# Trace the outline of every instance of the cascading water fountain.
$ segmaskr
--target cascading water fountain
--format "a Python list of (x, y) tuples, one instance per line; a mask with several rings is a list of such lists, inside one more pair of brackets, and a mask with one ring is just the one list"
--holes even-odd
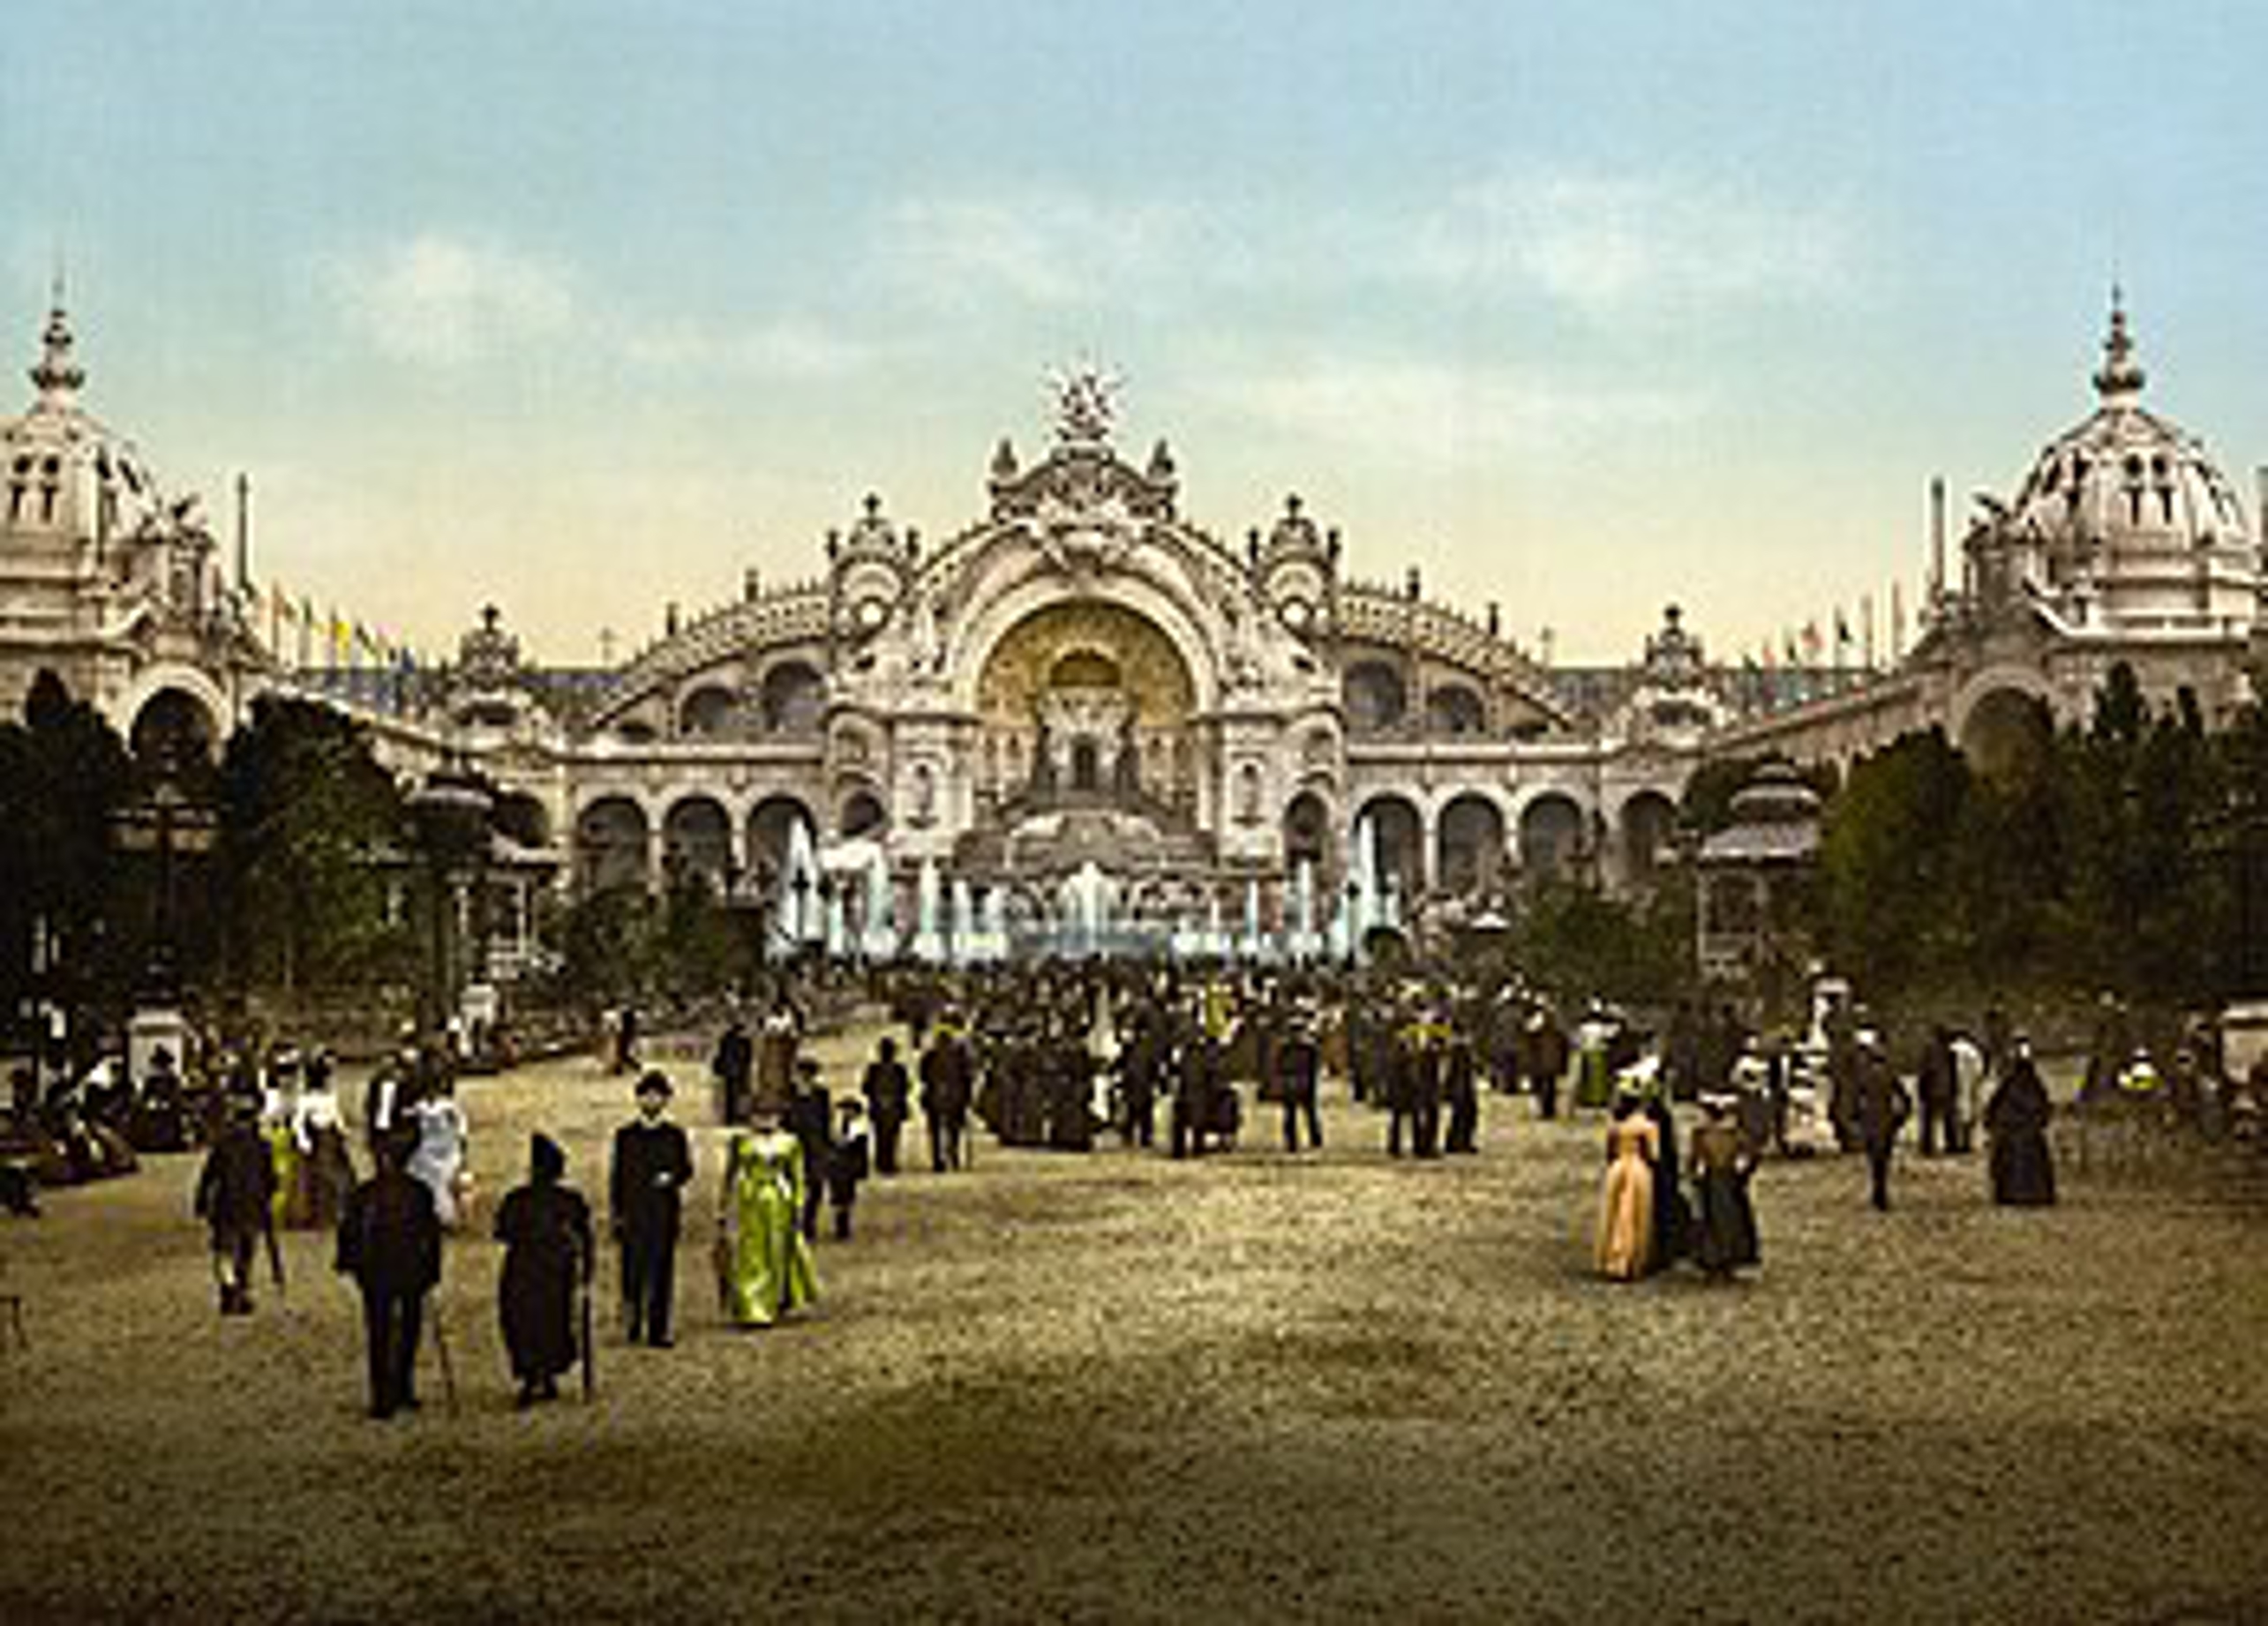
[(1314, 866), (1311, 859), (1303, 857), (1296, 862), (1293, 877), (1290, 925), (1286, 948), (1288, 957), (1303, 963), (1315, 958), (1317, 949), (1314, 915)]
[(967, 878), (956, 876), (951, 884), (950, 893), (950, 938), (948, 951), (952, 963), (958, 967), (977, 963), (982, 957), (981, 946), (977, 940), (977, 925), (972, 886)]
[(945, 947), (939, 930), (938, 918), (941, 899), (941, 879), (934, 858), (924, 858), (918, 872), (916, 899), (916, 926), (912, 946), (912, 956), (927, 963), (941, 963), (945, 957)]
[(878, 851), (871, 858), (865, 872), (865, 899), (862, 952), (871, 960), (882, 961), (894, 957), (897, 948), (897, 937), (893, 919), (893, 890), (886, 861)]

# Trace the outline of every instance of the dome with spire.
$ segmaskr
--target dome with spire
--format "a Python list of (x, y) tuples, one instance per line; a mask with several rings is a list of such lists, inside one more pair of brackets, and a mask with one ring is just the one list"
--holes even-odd
[(2236, 492), (2197, 438), (2140, 404), (2147, 376), (2138, 360), (2122, 298), (2114, 288), (2102, 362), (2091, 378), (2099, 401), (2094, 413), (2045, 447), (2009, 506), (1990, 505), (1999, 540), (2024, 554), (2032, 586), (2080, 621), (2170, 626), (2251, 618), (2258, 583), (2259, 556)]
[(28, 373), (37, 393), (26, 413), (0, 426), (0, 528), (9, 534), (44, 534), (80, 540), (131, 537), (162, 527), (169, 509), (138, 448), (88, 414), (78, 398), (86, 373), (74, 355), (75, 340), (58, 284), (41, 337), (40, 356)]

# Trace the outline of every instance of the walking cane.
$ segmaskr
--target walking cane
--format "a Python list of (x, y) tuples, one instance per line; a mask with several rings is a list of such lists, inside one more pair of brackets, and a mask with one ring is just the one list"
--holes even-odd
[(437, 1305), (430, 1321), (439, 1368), (442, 1377), (445, 1408), (450, 1417), (454, 1418), (458, 1413), (457, 1397), (452, 1361), (440, 1314)]
[(593, 1335), (592, 1293), (590, 1275), (586, 1272), (580, 1285), (581, 1360), (583, 1397), (588, 1404), (595, 1397), (595, 1340)]
[(273, 1278), (280, 1301), (284, 1298), (286, 1279), (278, 1236), (272, 1221), (263, 1227), (267, 1251), (271, 1268)]

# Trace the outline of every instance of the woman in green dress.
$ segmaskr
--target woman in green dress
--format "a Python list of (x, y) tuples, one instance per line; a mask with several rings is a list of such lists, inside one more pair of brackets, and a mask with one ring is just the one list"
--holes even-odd
[(737, 1325), (765, 1326), (816, 1297), (816, 1281), (810, 1246), (799, 1227), (807, 1179), (800, 1143), (781, 1128), (776, 1113), (760, 1108), (752, 1127), (735, 1130), (730, 1141), (718, 1210), (717, 1263), (725, 1312)]

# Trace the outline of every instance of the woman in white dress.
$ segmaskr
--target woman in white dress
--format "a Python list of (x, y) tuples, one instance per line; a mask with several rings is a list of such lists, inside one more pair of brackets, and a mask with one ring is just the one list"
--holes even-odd
[(469, 1181), (466, 1168), (469, 1129), (464, 1113), (454, 1098), (454, 1083), (444, 1075), (410, 1112), (417, 1131), (417, 1143), (407, 1165), (407, 1173), (429, 1187), (439, 1221), (445, 1229), (456, 1230), (465, 1223)]

